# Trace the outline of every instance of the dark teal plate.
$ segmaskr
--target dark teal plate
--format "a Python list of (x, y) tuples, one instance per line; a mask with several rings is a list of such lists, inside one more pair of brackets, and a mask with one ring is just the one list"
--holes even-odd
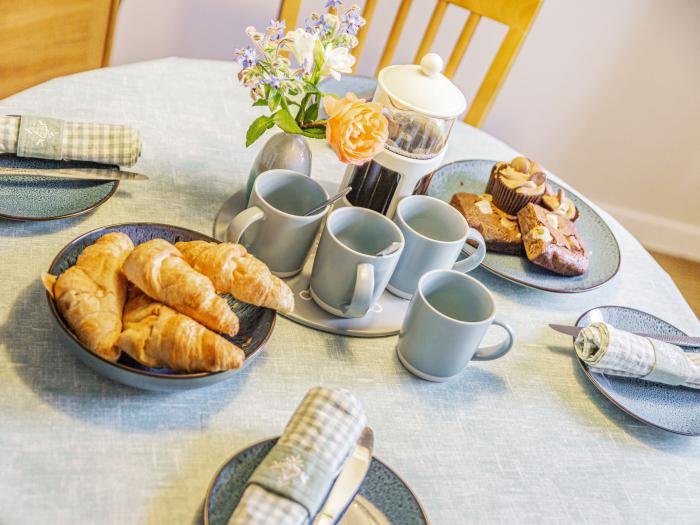
[[(144, 367), (126, 355), (122, 355), (117, 363), (113, 363), (98, 356), (86, 348), (77, 338), (60, 314), (48, 292), (46, 295), (52, 317), (65, 338), (68, 349), (79, 359), (98, 373), (118, 382), (140, 389), (163, 391), (178, 391), (208, 386), (230, 378), (243, 368), (211, 373), (185, 373), (164, 369), (156, 369)], [(48, 273), (58, 275), (73, 265), (84, 248), (92, 244), (100, 237), (109, 232), (122, 232), (128, 235), (136, 245), (158, 237), (173, 243), (181, 241), (201, 240), (219, 243), (215, 239), (194, 231), (169, 225), (150, 223), (132, 223), (104, 227), (86, 233), (67, 244), (59, 253), (50, 265)], [(239, 346), (245, 353), (244, 368), (263, 349), (273, 330), (277, 313), (271, 309), (259, 307), (240, 302), (225, 294), (231, 308), (239, 316), (240, 326), (239, 333), (234, 337), (222, 336)]]
[[(557, 275), (531, 263), (523, 256), (487, 252), (482, 266), (493, 273), (508, 280), (529, 287), (551, 292), (566, 293), (584, 292), (599, 287), (614, 277), (619, 269), (621, 257), (619, 247), (614, 235), (603, 219), (574, 192), (567, 191), (568, 195), (579, 209), (580, 215), (575, 224), (590, 255), (589, 270), (581, 276), (569, 277)], [(427, 184), (420, 188), (419, 192), (450, 202), (454, 193), (463, 192), (480, 194), (484, 192), (492, 168), (496, 161), (488, 160), (464, 160), (448, 164), (435, 171)], [(555, 191), (559, 189), (559, 184), (549, 181)]]
[[(21, 221), (36, 221), (60, 219), (77, 216), (90, 212), (108, 200), (118, 188), (119, 181), (102, 181), (55, 179), (41, 177), (0, 175), (0, 217), (7, 219)], [(86, 162), (56, 161), (39, 159), (19, 158), (12, 155), (0, 155), (0, 167), (36, 168), (41, 169), (78, 168), (101, 168), (118, 167)]]
[[(210, 484), (203, 509), (205, 525), (226, 525), (242, 495), (248, 480), (257, 466), (269, 452), (278, 439), (274, 438), (253, 445), (236, 454), (221, 467)], [(428, 520), (417, 498), (403, 480), (392, 470), (378, 459), (373, 458), (367, 475), (358, 494), (371, 503), (367, 507), (376, 507), (393, 525), (428, 525)], [(380, 519), (376, 523), (383, 523)]]
[[(642, 422), (670, 432), (686, 435), (700, 435), (700, 390), (654, 383), (640, 379), (612, 376), (592, 371), (579, 359), (579, 363), (586, 376), (606, 398), (623, 411)], [(595, 322), (605, 322), (617, 328), (632, 332), (666, 335), (688, 335), (673, 325), (646, 312), (621, 306), (602, 306), (587, 311), (578, 320), (575, 326), (587, 326)], [(696, 348), (684, 348), (685, 351), (700, 351)]]

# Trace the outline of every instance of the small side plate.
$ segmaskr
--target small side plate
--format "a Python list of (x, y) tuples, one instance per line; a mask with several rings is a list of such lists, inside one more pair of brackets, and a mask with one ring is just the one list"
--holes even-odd
[[(428, 525), (428, 519), (416, 496), (402, 479), (391, 469), (378, 459), (373, 457), (368, 473), (359, 491), (356, 503), (364, 508), (353, 509), (354, 503), (347, 512), (350, 517), (369, 513), (376, 522), (383, 525), (383, 516), (395, 525)], [(247, 481), (255, 469), (276, 443), (277, 437), (253, 445), (237, 453), (224, 464), (216, 474), (208, 489), (203, 510), (204, 525), (223, 525), (227, 524), (245, 489)], [(369, 505), (364, 505), (362, 501), (369, 501)], [(345, 517), (340, 523), (345, 523)]]
[[(640, 421), (667, 431), (684, 435), (700, 436), (700, 390), (654, 383), (639, 379), (611, 376), (590, 370), (587, 365), (578, 359), (580, 365), (585, 375), (606, 398), (623, 411)], [(595, 322), (605, 322), (618, 328), (632, 332), (661, 334), (666, 335), (687, 335), (675, 326), (648, 313), (638, 310), (621, 306), (601, 306), (585, 312), (576, 322), (576, 326), (587, 326)], [(685, 351), (700, 351), (700, 349), (684, 348)]]
[[(43, 177), (1, 175), (0, 180), (0, 217), (11, 220), (22, 221), (40, 221), (62, 219), (86, 214), (103, 204), (115, 193), (119, 185), (119, 181), (105, 181), (54, 179)], [(73, 162), (20, 158), (13, 155), (0, 155), (0, 166), (6, 167), (50, 169), (69, 168), (108, 168), (113, 167), (89, 162)]]

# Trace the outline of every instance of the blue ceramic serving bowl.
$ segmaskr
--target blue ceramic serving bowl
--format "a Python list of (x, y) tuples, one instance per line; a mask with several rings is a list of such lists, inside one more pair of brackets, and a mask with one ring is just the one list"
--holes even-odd
[[(184, 373), (166, 369), (156, 369), (145, 367), (124, 354), (115, 364), (93, 353), (79, 341), (59, 312), (53, 299), (47, 292), (47, 299), (51, 315), (64, 339), (67, 347), (78, 359), (101, 375), (118, 382), (136, 388), (159, 391), (178, 391), (208, 386), (229, 379), (241, 369), (209, 373)], [(59, 275), (68, 268), (74, 265), (81, 252), (99, 238), (109, 232), (121, 232), (127, 234), (136, 245), (158, 237), (173, 243), (181, 241), (202, 240), (212, 242), (219, 242), (212, 238), (194, 231), (170, 225), (150, 223), (131, 223), (102, 227), (84, 234), (67, 244), (59, 253), (50, 265), (48, 272), (53, 275)], [(234, 337), (223, 336), (244, 350), (246, 357), (243, 367), (247, 366), (254, 357), (261, 351), (271, 334), (275, 324), (276, 314), (274, 310), (259, 307), (240, 302), (229, 295), (225, 295), (233, 311), (238, 315), (240, 322), (240, 332)]]
[[(381, 513), (381, 521), (367, 518), (366, 511), (359, 513), (366, 518), (358, 521), (365, 523), (386, 523), (386, 520), (395, 525), (428, 525), (428, 519), (418, 499), (405, 482), (391, 468), (373, 456), (367, 475), (358, 492), (358, 498), (370, 504), (364, 503), (364, 508), (371, 507)], [(237, 453), (224, 464), (216, 474), (209, 487), (203, 509), (203, 520), (205, 525), (226, 525), (244, 492), (248, 480), (255, 469), (273, 447), (278, 438), (273, 438), (253, 445)], [(352, 513), (350, 508), (348, 514)]]

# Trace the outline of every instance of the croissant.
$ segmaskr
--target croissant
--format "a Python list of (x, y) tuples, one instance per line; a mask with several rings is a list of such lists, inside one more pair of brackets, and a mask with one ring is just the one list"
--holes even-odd
[(124, 330), (118, 340), (117, 345), (119, 349), (146, 366), (156, 368), (167, 368), (189, 372), (212, 372), (241, 367), (245, 358), (244, 352), (232, 343), (188, 317), (163, 304), (157, 302), (138, 291), (127, 301), (124, 312)]
[(209, 279), (189, 266), (178, 249), (164, 239), (155, 239), (137, 246), (124, 262), (122, 270), (129, 281), (150, 297), (171, 307), (177, 311), (194, 319), (212, 330), (233, 336), (239, 331), (239, 320), (224, 298), (218, 296), (214, 287)]
[(193, 241), (189, 242), (179, 242), (175, 245), (181, 252), (186, 261), (197, 271), (209, 277), (218, 291), (229, 293), (239, 300), (259, 306), (267, 307), (286, 313), (292, 312), (294, 308), (294, 294), (287, 284), (272, 274), (265, 264), (247, 252), (243, 245), (227, 243), (213, 243), (202, 241)]
[(127, 283), (120, 270), (122, 264), (134, 247), (130, 238), (122, 233), (115, 232), (104, 235), (93, 244), (85, 248), (78, 258), (76, 264), (65, 271), (58, 277), (48, 274), (42, 276), (43, 284), (54, 299), (60, 313), (83, 344), (94, 353), (110, 361), (117, 361), (121, 352), (114, 347), (122, 328), (122, 311), (125, 303)]

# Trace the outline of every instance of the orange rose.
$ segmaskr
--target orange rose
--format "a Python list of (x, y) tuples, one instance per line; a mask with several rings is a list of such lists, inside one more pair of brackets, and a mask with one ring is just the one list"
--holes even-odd
[(363, 99), (359, 99), (352, 93), (347, 93), (344, 99), (335, 99), (331, 97), (323, 97), (323, 103), (325, 111), (329, 115), (326, 128), (326, 139), (342, 162), (357, 165), (363, 164), (372, 158), (382, 149), (387, 138), (388, 122), (385, 116), (381, 112), (381, 104), (368, 102)]

